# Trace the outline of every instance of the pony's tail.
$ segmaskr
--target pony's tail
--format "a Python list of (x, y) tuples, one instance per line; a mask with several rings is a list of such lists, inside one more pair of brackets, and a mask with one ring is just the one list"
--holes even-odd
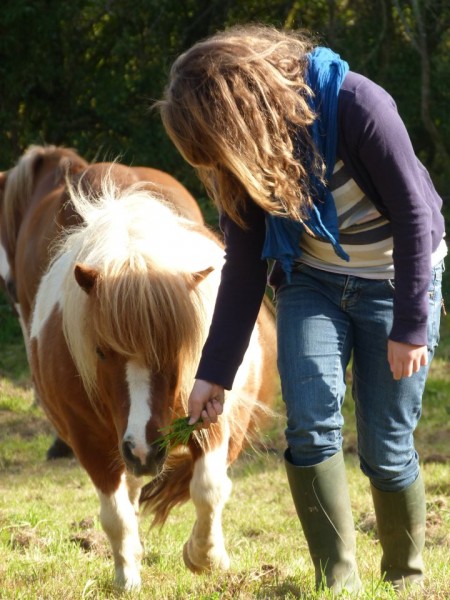
[(185, 452), (171, 454), (167, 457), (164, 468), (161, 474), (153, 479), (142, 488), (139, 501), (144, 513), (148, 513), (153, 514), (152, 528), (156, 525), (163, 526), (167, 519), (171, 510), (176, 506), (187, 502), (190, 498), (189, 485), (193, 475), (194, 460), (190, 451), (183, 451)]

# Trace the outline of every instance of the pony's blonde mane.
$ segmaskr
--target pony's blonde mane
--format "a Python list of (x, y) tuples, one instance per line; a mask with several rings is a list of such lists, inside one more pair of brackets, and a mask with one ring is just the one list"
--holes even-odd
[[(183, 370), (191, 379), (205, 334), (205, 317), (200, 288), (195, 281), (195, 271), (201, 269), (205, 260), (218, 263), (223, 254), (220, 246), (205, 234), (206, 230), (175, 214), (164, 201), (138, 184), (120, 192), (106, 177), (100, 195), (93, 199), (79, 188), (71, 191), (71, 199), (77, 212), (82, 216), (84, 223), (69, 234), (58, 252), (59, 257), (70, 256), (70, 267), (64, 286), (63, 326), (70, 350), (87, 391), (93, 396), (96, 386), (96, 347), (141, 361), (153, 371), (161, 371), (168, 365), (183, 365)], [(96, 270), (98, 274), (89, 298), (76, 283), (73, 273), (75, 262)]]
[(30, 203), (35, 182), (35, 169), (39, 160), (55, 156), (60, 162), (58, 177), (62, 177), (69, 166), (70, 160), (76, 157), (77, 161), (84, 164), (84, 160), (77, 156), (73, 150), (52, 145), (45, 146), (31, 145), (20, 158), (15, 166), (9, 170), (4, 191), (2, 218), (4, 222), (5, 229), (8, 233), (8, 244), (11, 255), (15, 254), (16, 240), (20, 222)]

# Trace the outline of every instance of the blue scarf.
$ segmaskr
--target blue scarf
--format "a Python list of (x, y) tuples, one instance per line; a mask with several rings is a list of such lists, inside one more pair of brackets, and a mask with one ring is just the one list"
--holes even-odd
[[(313, 141), (323, 158), (326, 169), (325, 180), (329, 181), (335, 167), (337, 143), (337, 112), (339, 91), (345, 76), (349, 69), (348, 63), (342, 60), (339, 55), (327, 48), (317, 47), (308, 55), (309, 63), (306, 82), (312, 90), (314, 95), (310, 100), (310, 106), (317, 116), (310, 130)], [(294, 260), (301, 255), (299, 240), (304, 231), (303, 223), (287, 218), (266, 214), (266, 236), (262, 254), (262, 259), (271, 258), (279, 261), (289, 281)], [(348, 261), (349, 257), (340, 246), (337, 215), (334, 200), (330, 191), (314, 174), (310, 173), (310, 185), (317, 199), (310, 211), (305, 223), (317, 236), (330, 242), (338, 256)], [(312, 158), (305, 156), (306, 166)]]

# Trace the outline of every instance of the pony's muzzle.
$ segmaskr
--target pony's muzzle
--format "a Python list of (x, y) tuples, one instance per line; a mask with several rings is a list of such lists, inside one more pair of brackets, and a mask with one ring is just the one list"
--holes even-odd
[(156, 445), (145, 446), (145, 448), (137, 444), (132, 437), (127, 437), (122, 441), (121, 448), (121, 454), (128, 470), (136, 476), (152, 475), (156, 475), (161, 471), (167, 452)]

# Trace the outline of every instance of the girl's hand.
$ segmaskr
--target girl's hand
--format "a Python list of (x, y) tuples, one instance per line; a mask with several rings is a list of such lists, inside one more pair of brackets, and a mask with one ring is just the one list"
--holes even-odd
[(188, 413), (190, 417), (189, 424), (193, 424), (202, 419), (202, 423), (198, 424), (203, 428), (208, 428), (212, 423), (216, 423), (219, 416), (223, 413), (224, 395), (224, 387), (202, 380), (196, 380), (190, 395), (188, 402)]
[(388, 360), (394, 379), (399, 380), (403, 377), (410, 377), (413, 373), (418, 372), (421, 367), (428, 364), (428, 352), (426, 346), (420, 346), (388, 340)]

